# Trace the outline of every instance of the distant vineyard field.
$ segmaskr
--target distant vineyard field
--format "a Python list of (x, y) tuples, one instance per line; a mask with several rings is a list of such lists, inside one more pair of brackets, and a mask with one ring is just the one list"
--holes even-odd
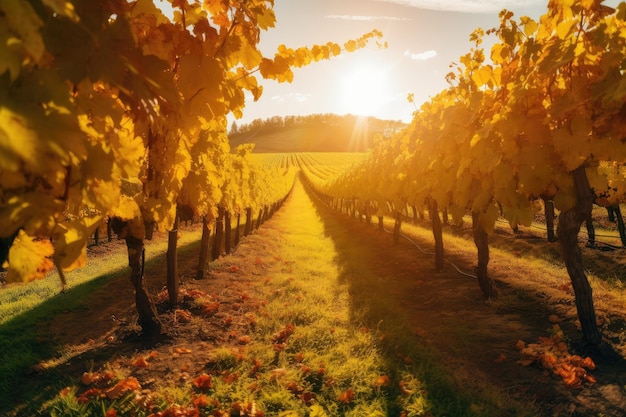
[(266, 166), (273, 166), (285, 169), (294, 167), (300, 170), (304, 171), (305, 175), (313, 175), (322, 180), (329, 180), (353, 165), (365, 159), (367, 153), (361, 152), (300, 152), (296, 153), (253, 153), (253, 158), (259, 163)]

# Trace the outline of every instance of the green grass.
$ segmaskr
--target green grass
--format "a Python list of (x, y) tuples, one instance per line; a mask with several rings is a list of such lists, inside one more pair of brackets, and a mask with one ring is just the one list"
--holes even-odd
[[(351, 245), (342, 222), (322, 208), (317, 210), (298, 186), (287, 210), (282, 210), (260, 230), (247, 238), (234, 254), (220, 258), (210, 265), (211, 279), (222, 276), (224, 292), (238, 284), (256, 301), (254, 310), (244, 311), (244, 302), (238, 321), (253, 316), (255, 323), (236, 336), (249, 336), (249, 343), (225, 342), (202, 348), (203, 360), (195, 364), (186, 379), (178, 379), (176, 358), (169, 358), (172, 374), (147, 384), (132, 367), (114, 367), (118, 379), (136, 374), (144, 388), (134, 400), (131, 395), (111, 400), (97, 397), (82, 403), (77, 400), (88, 388), (62, 375), (62, 368), (46, 373), (41, 385), (48, 392), (40, 398), (33, 393), (33, 402), (44, 404), (47, 413), (54, 411), (55, 415), (101, 415), (113, 408), (120, 415), (145, 416), (155, 411), (196, 408), (205, 416), (220, 411), (235, 416), (239, 409), (252, 416), (256, 410), (267, 416), (486, 416), (522, 416), (531, 414), (514, 404), (505, 404), (497, 394), (459, 384), (438, 353), (417, 338), (409, 327), (409, 314), (390, 298), (381, 296), (389, 283), (366, 268), (359, 247)], [(62, 312), (84, 308), (80, 301), (110, 277), (72, 287), (68, 294), (57, 295), (33, 310), (2, 325), (2, 350), (16, 353), (16, 343), (24, 343), (23, 351), (33, 352), (32, 357), (9, 359), (12, 366), (21, 361), (21, 368), (55, 354), (55, 348), (44, 343), (39, 346), (31, 329)], [(204, 373), (211, 376), (211, 388), (196, 389), (191, 382)], [(43, 399), (67, 384), (71, 389), (47, 402)], [(412, 291), (408, 281), (399, 291)], [(148, 410), (144, 401), (148, 396), (152, 405)], [(20, 332), (24, 332), (26, 340), (20, 341)], [(11, 383), (20, 382), (16, 374)], [(173, 347), (163, 346), (164, 353)], [(197, 405), (200, 398), (208, 402)]]
[[(43, 279), (27, 283), (11, 284), (0, 290), (0, 325), (38, 306), (43, 302), (58, 295), (61, 290), (61, 283), (57, 271), (53, 270)], [(107, 274), (111, 271), (123, 269), (128, 263), (125, 245), (119, 245), (104, 256), (97, 257), (97, 262), (88, 261), (84, 267), (65, 273), (69, 289), (83, 284)], [(157, 238), (146, 242), (147, 261), (160, 256), (167, 250), (167, 238)], [(179, 245), (183, 246), (200, 239), (201, 230), (197, 228), (181, 232), (179, 238)]]
[[(125, 246), (121, 246), (121, 250), (99, 258), (97, 262), (88, 263), (86, 267), (67, 273), (68, 287), (65, 293), (60, 293), (60, 283), (57, 273), (52, 273), (44, 279), (24, 284), (13, 284), (0, 291), (0, 304), (2, 321), (0, 325), (0, 350), (3, 356), (0, 365), (0, 415), (4, 406), (10, 405), (17, 391), (22, 396), (36, 399), (50, 394), (39, 390), (49, 385), (57, 387), (58, 382), (66, 378), (54, 367), (43, 375), (37, 386), (23, 386), (25, 376), (39, 372), (36, 367), (43, 361), (53, 363), (67, 360), (69, 356), (79, 355), (81, 351), (65, 351), (53, 341), (40, 338), (40, 329), (45, 328), (46, 323), (64, 314), (72, 314), (88, 307), (90, 297), (99, 289), (112, 280), (127, 278), (128, 272)], [(167, 239), (156, 239), (146, 244), (148, 255), (146, 266), (150, 267), (167, 248)], [(200, 232), (193, 231), (180, 234), (180, 251), (192, 249), (197, 250), (197, 240)]]

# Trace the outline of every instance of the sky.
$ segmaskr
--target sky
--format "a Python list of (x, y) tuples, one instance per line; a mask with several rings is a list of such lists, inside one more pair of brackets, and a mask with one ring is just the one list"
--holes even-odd
[[(518, 16), (527, 15), (537, 19), (545, 10), (547, 0), (313, 0), (275, 0), (276, 27), (262, 33), (260, 50), (271, 57), (279, 44), (294, 48), (333, 41), (342, 44), (374, 29), (380, 30), (388, 47), (380, 50), (373, 44), (360, 50), (294, 70), (293, 83), (279, 83), (269, 80), (263, 80), (264, 93), (258, 102), (247, 101), (244, 116), (238, 123), (247, 123), (257, 118), (265, 119), (273, 116), (304, 115), (317, 113), (354, 114), (408, 122), (416, 108), (446, 87), (445, 76), (450, 70), (449, 65), (471, 49), (469, 35), (477, 28), (487, 29), (498, 25), (498, 12), (506, 7)], [(414, 94), (415, 104), (409, 103), (407, 97), (409, 93)]]
[[(525, 15), (537, 19), (547, 10), (547, 0), (275, 0), (276, 27), (262, 33), (260, 50), (271, 57), (279, 44), (294, 48), (333, 41), (342, 44), (374, 29), (380, 30), (388, 47), (381, 50), (372, 45), (360, 50), (294, 70), (294, 82), (280, 84), (271, 80), (263, 80), (264, 93), (258, 102), (247, 101), (244, 117), (236, 123), (248, 123), (256, 118), (323, 113), (369, 115), (384, 119), (410, 121), (412, 114), (421, 104), (447, 87), (445, 76), (450, 70), (450, 64), (471, 49), (469, 35), (477, 28), (489, 29), (498, 25), (498, 12), (505, 8), (513, 12), (517, 18)], [(408, 103), (408, 93), (414, 94), (415, 104)], [(610, 0), (603, 3), (613, 6), (619, 2)], [(486, 56), (490, 44), (486, 38)]]

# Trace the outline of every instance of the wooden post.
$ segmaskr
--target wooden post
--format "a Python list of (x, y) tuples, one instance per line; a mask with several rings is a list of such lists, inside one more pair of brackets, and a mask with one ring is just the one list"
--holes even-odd
[(169, 298), (169, 302), (172, 307), (178, 306), (178, 273), (177, 250), (178, 229), (180, 221), (178, 215), (176, 217), (173, 229), (169, 231), (168, 236), (167, 265), (167, 286)]
[(614, 218), (617, 222), (617, 225), (622, 245), (626, 247), (626, 232), (623, 218), (619, 204), (618, 204), (613, 207), (614, 217)]
[(204, 279), (204, 269), (208, 258), (210, 242), (210, 226), (207, 220), (207, 216), (203, 216), (203, 225), (201, 243), (199, 258), (199, 263), (196, 276), (196, 279)]
[(400, 239), (401, 223), (401, 213), (397, 211), (395, 213), (395, 220), (393, 232), (393, 240), (395, 244), (398, 244)]
[(237, 218), (236, 225), (234, 240), (234, 246), (236, 246), (239, 244), (240, 238), (240, 224), (241, 218), (241, 214), (240, 210), (237, 214)]
[(224, 208), (220, 206), (218, 209), (218, 217), (215, 226), (214, 243), (212, 248), (211, 257), (212, 260), (215, 260), (221, 255), (222, 245), (224, 234)]
[(244, 230), (244, 236), (248, 236), (252, 231), (252, 221), (253, 223), (252, 214), (252, 209), (251, 207), (247, 207), (245, 211), (246, 213), (246, 224)]
[(438, 212), (438, 205), (436, 200), (432, 199), (429, 205), (429, 213), (432, 223), (432, 227), (433, 235), (435, 243), (435, 267), (437, 271), (442, 271), (444, 264), (444, 252), (442, 234), (442, 227), (440, 218)]
[(544, 204), (544, 212), (546, 220), (547, 236), (549, 242), (556, 242), (557, 238), (554, 229), (555, 224), (554, 221), (555, 217), (554, 208), (554, 204), (553, 200), (547, 197), (542, 197)]
[(225, 237), (224, 242), (225, 240), (225, 253), (228, 254), (231, 252), (231, 241), (232, 243), (231, 236), (232, 231), (231, 226), (231, 215), (229, 211), (225, 211), (224, 219)]

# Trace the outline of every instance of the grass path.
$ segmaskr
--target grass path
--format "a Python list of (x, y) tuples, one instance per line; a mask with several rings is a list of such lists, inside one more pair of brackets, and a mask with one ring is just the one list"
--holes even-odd
[[(54, 268), (45, 278), (25, 284), (10, 284), (2, 288), (2, 304), (0, 304), (0, 324), (4, 323), (19, 315), (32, 309), (46, 300), (53, 297), (59, 293), (61, 288), (60, 277)], [(102, 275), (104, 270), (110, 273), (126, 275), (125, 266), (127, 262), (127, 253), (125, 244), (123, 240), (114, 240), (110, 243), (104, 239), (98, 246), (90, 246), (87, 251), (88, 261), (85, 267), (65, 273), (69, 287), (75, 287), (93, 280)], [(159, 256), (163, 256), (167, 249), (167, 240), (164, 233), (156, 232), (153, 240), (145, 242), (147, 262)], [(179, 246), (184, 246), (198, 241), (201, 236), (201, 225), (181, 227)]]
[[(317, 204), (299, 182), (282, 208), (256, 232), (245, 238), (235, 252), (209, 264), (208, 280), (190, 280), (197, 264), (197, 244), (180, 251), (179, 268), (183, 281), (179, 309), (170, 309), (162, 293), (156, 300), (169, 339), (148, 347), (135, 334), (132, 288), (124, 275), (103, 279), (86, 291), (72, 290), (51, 302), (72, 302), (49, 318), (36, 309), (28, 327), (19, 328), (41, 346), (23, 345), (31, 363), (27, 369), (12, 369), (7, 396), (0, 399), (0, 414), (31, 416), (43, 408), (65, 416), (100, 415), (113, 409), (119, 415), (145, 415), (168, 411), (175, 415), (193, 415), (194, 409), (203, 415), (294, 416), (492, 416), (593, 415), (618, 416), (624, 403), (623, 388), (611, 381), (574, 391), (565, 388), (558, 379), (538, 368), (518, 366), (517, 339), (531, 341), (550, 334), (552, 325), (547, 319), (553, 307), (515, 288), (501, 288), (506, 304), (488, 304), (482, 300), (477, 284), (451, 270), (435, 273), (431, 257), (419, 255), (408, 242), (393, 246), (390, 236), (378, 233), (375, 227), (354, 221)], [(153, 295), (163, 287), (165, 266), (163, 258), (147, 265), (146, 280)], [(139, 386), (117, 396), (110, 394), (115, 383), (128, 382), (133, 377)], [(456, 263), (468, 271), (472, 266), (466, 254), (450, 253)], [(0, 336), (10, 338), (9, 327), (0, 325)], [(7, 358), (19, 354), (5, 344)]]

